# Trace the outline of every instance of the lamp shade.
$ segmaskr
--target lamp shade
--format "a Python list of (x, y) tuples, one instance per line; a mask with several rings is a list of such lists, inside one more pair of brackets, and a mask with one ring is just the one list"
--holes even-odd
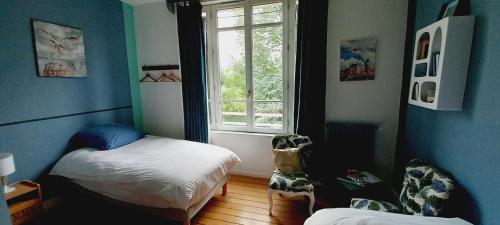
[(0, 176), (6, 176), (15, 172), (15, 166), (13, 156), (11, 153), (0, 153)]

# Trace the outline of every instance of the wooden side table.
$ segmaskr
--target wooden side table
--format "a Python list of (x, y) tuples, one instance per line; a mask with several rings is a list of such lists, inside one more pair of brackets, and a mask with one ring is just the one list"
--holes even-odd
[(26, 222), (34, 220), (37, 221), (44, 212), (42, 195), (41, 188), (39, 184), (34, 182), (25, 180), (11, 185), (16, 188), (14, 191), (5, 194), (11, 217), (13, 225), (17, 225), (22, 224)]

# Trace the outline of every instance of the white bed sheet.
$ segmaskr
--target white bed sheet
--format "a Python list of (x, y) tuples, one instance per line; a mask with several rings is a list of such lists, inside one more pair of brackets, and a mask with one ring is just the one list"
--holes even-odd
[(325, 209), (317, 211), (305, 221), (304, 225), (473, 225), (470, 223), (458, 218), (450, 218), (428, 217), (407, 215), (381, 212), (369, 210), (346, 208), (334, 208), (330, 209)]
[(49, 174), (65, 177), (87, 189), (121, 201), (146, 206), (160, 208), (173, 208), (186, 209), (202, 200), (205, 196), (240, 160), (237, 155), (225, 148), (207, 144), (153, 136), (147, 136), (142, 139), (116, 149), (106, 151), (102, 151), (90, 148), (83, 148), (69, 153), (59, 160)]

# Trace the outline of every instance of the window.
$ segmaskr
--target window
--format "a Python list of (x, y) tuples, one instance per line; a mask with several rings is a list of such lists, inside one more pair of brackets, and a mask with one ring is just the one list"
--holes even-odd
[(276, 1), (248, 0), (243, 2), (205, 6), (204, 12), (206, 24), (207, 52), (207, 62), (210, 114), (210, 129), (221, 130), (271, 133), (285, 133), (289, 131), (291, 121), (293, 102), (288, 100), (293, 98), (293, 74), (294, 70), (289, 59), (293, 59), (293, 48), (289, 48), (288, 37), (295, 26), (294, 22), (289, 25), (288, 1)]

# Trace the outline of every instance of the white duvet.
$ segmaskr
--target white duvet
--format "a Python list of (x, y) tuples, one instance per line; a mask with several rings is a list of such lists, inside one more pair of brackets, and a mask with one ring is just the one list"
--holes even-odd
[(345, 208), (335, 208), (333, 209), (325, 209), (317, 211), (305, 221), (304, 225), (472, 225), (472, 224), (461, 219), (457, 218), (448, 218), (428, 217), (407, 215), (374, 211), (368, 210)]
[(69, 153), (59, 160), (49, 174), (68, 178), (87, 189), (121, 201), (146, 206), (160, 208), (175, 208), (186, 209), (202, 200), (205, 196), (240, 160), (237, 155), (227, 149), (212, 145), (175, 139), (147, 136), (142, 139), (116, 149), (106, 151), (102, 151), (90, 148), (84, 148)]

